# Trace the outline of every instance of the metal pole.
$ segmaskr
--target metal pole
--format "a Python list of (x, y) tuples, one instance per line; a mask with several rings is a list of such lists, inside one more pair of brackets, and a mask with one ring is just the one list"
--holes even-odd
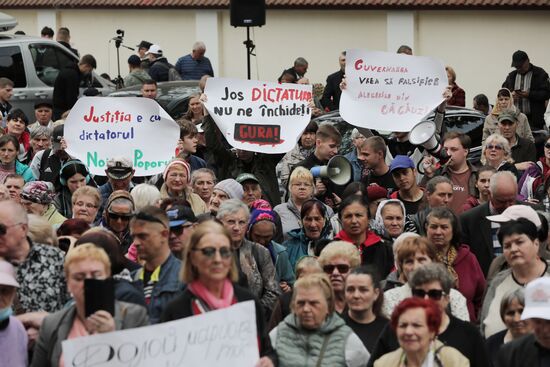
[(247, 49), (247, 77), (249, 81), (251, 78), (251, 52), (252, 54), (250, 35), (250, 28), (251, 27), (247, 26), (247, 39), (246, 43)]

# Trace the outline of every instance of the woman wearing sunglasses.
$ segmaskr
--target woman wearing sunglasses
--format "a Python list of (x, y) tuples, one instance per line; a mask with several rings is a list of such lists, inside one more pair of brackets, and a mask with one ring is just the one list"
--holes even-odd
[[(441, 322), (435, 333), (440, 342), (456, 349), (469, 360), (469, 366), (476, 367), (485, 367), (490, 365), (484, 343), (480, 333), (476, 327), (470, 323), (459, 319), (449, 312), (449, 308), (454, 280), (442, 264), (432, 263), (420, 267), (410, 275), (409, 285), (413, 297), (432, 300), (437, 305), (437, 309), (440, 314)], [(387, 328), (382, 334), (374, 350), (369, 365), (383, 355), (399, 348), (404, 339), (404, 335)], [(444, 366), (468, 366), (468, 364), (444, 364)], [(415, 345), (409, 338), (408, 346)], [(380, 364), (380, 366), (391, 366), (391, 364)], [(392, 314), (392, 325), (395, 318)], [(399, 306), (395, 306), (397, 311)]]
[(482, 147), (482, 154), (480, 160), (483, 165), (488, 165), (494, 168), (498, 171), (509, 171), (518, 177), (518, 171), (515, 166), (511, 154), (511, 149), (507, 139), (497, 133), (495, 133), (487, 137)]
[(118, 239), (120, 243), (120, 250), (121, 254), (126, 254), (132, 242), (129, 225), (130, 221), (134, 215), (135, 209), (133, 198), (129, 192), (124, 190), (115, 190), (109, 197), (105, 206), (101, 223), (101, 225), (111, 231)]
[(184, 249), (183, 256), (184, 260), (181, 276), (181, 281), (187, 284), (186, 289), (168, 304), (161, 316), (161, 322), (171, 321), (215, 310), (229, 307), (239, 302), (254, 300), (256, 308), (256, 321), (261, 357), (258, 366), (273, 366), (272, 358), (274, 353), (267, 334), (262, 307), (257, 299), (247, 290), (237, 285), (238, 277), (237, 267), (231, 246), (231, 237), (228, 231), (221, 225), (213, 221), (206, 221), (197, 226), (191, 237), (188, 245)]
[(327, 245), (321, 252), (318, 261), (323, 270), (329, 278), (335, 295), (334, 301), (335, 305), (335, 310), (339, 315), (343, 312), (346, 306), (345, 291), (345, 282), (350, 270), (361, 265), (361, 259), (359, 253), (355, 247), (348, 242), (342, 241), (335, 241)]

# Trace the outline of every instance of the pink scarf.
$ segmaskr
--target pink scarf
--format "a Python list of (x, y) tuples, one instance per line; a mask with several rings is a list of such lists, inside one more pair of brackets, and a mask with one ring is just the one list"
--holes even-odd
[(214, 310), (218, 309), (227, 308), (233, 304), (234, 291), (233, 286), (229, 279), (225, 279), (222, 290), (222, 298), (218, 298), (209, 291), (200, 281), (196, 280), (188, 285), (190, 291), (199, 298), (207, 304), (210, 309)]

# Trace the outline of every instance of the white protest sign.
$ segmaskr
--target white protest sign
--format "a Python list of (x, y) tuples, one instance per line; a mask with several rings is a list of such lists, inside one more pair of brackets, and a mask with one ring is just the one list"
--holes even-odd
[(84, 97), (79, 99), (71, 111), (65, 122), (64, 133), (68, 154), (79, 159), (87, 165), (92, 174), (105, 175), (106, 163), (108, 158), (123, 156), (129, 158), (133, 163), (137, 176), (153, 175), (161, 172), (174, 156), (179, 136), (179, 127), (157, 102), (148, 98), (130, 97)]
[(225, 367), (232, 366), (253, 367), (259, 359), (254, 300), (240, 303), (227, 308), (175, 321), (138, 328), (66, 340), (62, 342), (62, 348), (65, 366), (80, 367), (149, 367), (153, 366), (174, 367), (180, 366)]
[(346, 76), (347, 88), (343, 90), (340, 102), (340, 114), (345, 121), (357, 126), (381, 130), (406, 132), (410, 130), (443, 101), (443, 94), (448, 83), (445, 69), (441, 61), (428, 57), (422, 57), (376, 51), (354, 50), (348, 50), (346, 54)]
[(266, 153), (286, 153), (294, 147), (301, 134), (309, 122), (311, 113), (308, 102), (312, 97), (312, 89), (311, 85), (285, 84), (224, 78), (207, 78), (205, 93), (207, 97), (206, 107), (229, 144), (236, 148), (250, 151)]

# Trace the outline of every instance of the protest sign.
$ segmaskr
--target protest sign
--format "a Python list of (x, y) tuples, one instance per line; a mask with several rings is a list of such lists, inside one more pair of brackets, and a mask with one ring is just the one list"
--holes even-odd
[(405, 132), (410, 130), (443, 101), (443, 94), (448, 83), (445, 69), (441, 61), (428, 57), (420, 57), (376, 51), (354, 50), (348, 50), (346, 54), (346, 77), (347, 87), (342, 93), (340, 104), (340, 114), (345, 121), (357, 126), (388, 131), (396, 131)]
[(266, 153), (286, 153), (294, 147), (301, 134), (309, 122), (311, 113), (308, 102), (312, 97), (312, 87), (308, 85), (270, 83), (266, 82), (223, 78), (208, 78), (205, 90), (207, 98), (205, 106), (229, 144), (236, 148), (250, 151)]
[(62, 342), (62, 348), (65, 366), (80, 367), (149, 367), (153, 366), (174, 367), (180, 366), (225, 367), (235, 366), (253, 367), (259, 359), (254, 300), (239, 303), (227, 308), (175, 321), (138, 328), (66, 340)]
[(86, 164), (92, 174), (105, 175), (106, 163), (108, 158), (123, 156), (132, 160), (136, 172), (134, 176), (145, 176), (161, 173), (174, 156), (179, 136), (179, 127), (157, 102), (148, 98), (128, 97), (84, 97), (79, 99), (71, 111), (65, 122), (64, 133), (68, 154), (80, 160)]

